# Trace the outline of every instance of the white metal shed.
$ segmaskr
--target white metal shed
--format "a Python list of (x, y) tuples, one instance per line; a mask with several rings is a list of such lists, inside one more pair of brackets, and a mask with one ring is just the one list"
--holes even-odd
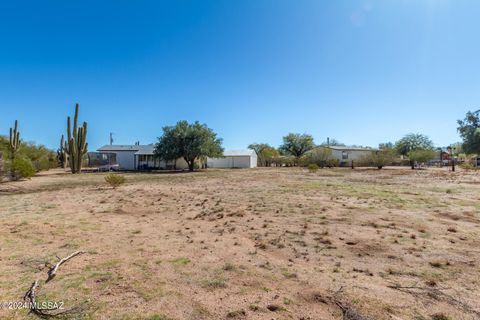
[(207, 168), (252, 168), (257, 167), (257, 156), (254, 150), (247, 149), (245, 150), (224, 150), (224, 157), (220, 158), (207, 158)]

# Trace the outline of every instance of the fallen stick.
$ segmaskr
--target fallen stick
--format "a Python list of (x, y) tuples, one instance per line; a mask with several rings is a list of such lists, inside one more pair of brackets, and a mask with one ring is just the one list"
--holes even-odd
[[(43, 319), (64, 315), (70, 314), (76, 312), (81, 311), (81, 308), (76, 307), (71, 309), (62, 311), (58, 311), (58, 308), (52, 309), (48, 309), (51, 312), (47, 312), (47, 309), (44, 309), (39, 308), (39, 305), (36, 300), (36, 293), (39, 287), (40, 287), (38, 278), (32, 284), (29, 289), (24, 296), (24, 301), (27, 302), (31, 313), (32, 313)], [(69, 260), (78, 255), (86, 252), (83, 251), (77, 251), (65, 258), (61, 259), (58, 256), (59, 262), (51, 267), (47, 273), (48, 277), (45, 284), (54, 278), (60, 266)], [(47, 263), (44, 264), (47, 266)]]
[(40, 309), (39, 309), (35, 298), (36, 296), (36, 291), (39, 286), (39, 280), (35, 280), (32, 284), (30, 288), (26, 293), (24, 297), (24, 299), (28, 304), (31, 312), (40, 317), (41, 318), (48, 318), (53, 316), (55, 316)]
[(49, 269), (48, 273), (48, 277), (46, 281), (46, 284), (56, 276), (56, 273), (61, 265), (63, 264), (74, 257), (83, 253), (86, 253), (83, 251), (78, 251), (73, 253), (67, 257), (59, 260), (59, 262)]
[(438, 301), (444, 301), (463, 310), (464, 311), (474, 315), (480, 318), (480, 312), (476, 310), (471, 306), (467, 303), (452, 296), (442, 291), (443, 290), (447, 290), (450, 288), (435, 288), (412, 285), (414, 286), (402, 286), (395, 284), (393, 285), (389, 285), (386, 287), (393, 289), (403, 292), (408, 293), (414, 295), (419, 293), (414, 291), (417, 290), (421, 292), (425, 292), (428, 297)]
[(340, 297), (343, 292), (344, 287), (342, 285), (333, 295), (333, 301), (341, 311), (342, 313), (342, 320), (370, 320), (370, 318), (362, 314), (348, 303), (344, 302), (344, 300)]

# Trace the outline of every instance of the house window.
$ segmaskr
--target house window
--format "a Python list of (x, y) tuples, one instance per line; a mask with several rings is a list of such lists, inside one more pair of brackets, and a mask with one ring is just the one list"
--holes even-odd
[(342, 153), (342, 160), (348, 160), (348, 152), (344, 151)]

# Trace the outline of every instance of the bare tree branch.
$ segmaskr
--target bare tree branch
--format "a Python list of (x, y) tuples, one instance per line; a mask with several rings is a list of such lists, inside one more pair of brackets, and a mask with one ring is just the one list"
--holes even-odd
[(57, 257), (59, 260), (59, 262), (52, 267), (48, 272), (48, 277), (46, 281), (46, 283), (47, 283), (54, 278), (59, 267), (66, 262), (76, 256), (85, 252), (81, 251), (78, 251), (73, 253), (67, 257), (62, 259), (59, 259), (57, 255)]

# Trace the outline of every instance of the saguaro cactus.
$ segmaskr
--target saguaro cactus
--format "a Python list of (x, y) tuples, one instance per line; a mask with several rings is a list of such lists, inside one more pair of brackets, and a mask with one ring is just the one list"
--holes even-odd
[(61, 137), (59, 149), (57, 151), (57, 158), (60, 163), (61, 167), (65, 169), (67, 166), (68, 159), (67, 148), (67, 144), (64, 138), (64, 135), (61, 136)]
[(18, 130), (18, 120), (16, 120), (15, 123), (14, 129), (10, 128), (9, 141), (9, 146), (11, 154), (10, 154), (12, 162), (14, 160), (16, 152), (17, 152), (20, 145), (20, 134)]
[(67, 119), (67, 141), (65, 146), (71, 171), (73, 173), (80, 173), (82, 165), (82, 161), (84, 156), (87, 152), (88, 144), (86, 141), (87, 127), (87, 123), (84, 121), (82, 127), (78, 128), (77, 126), (78, 120), (78, 112), (79, 106), (77, 102), (75, 109), (75, 112), (73, 124), (73, 130), (71, 130), (71, 122), (70, 115)]

